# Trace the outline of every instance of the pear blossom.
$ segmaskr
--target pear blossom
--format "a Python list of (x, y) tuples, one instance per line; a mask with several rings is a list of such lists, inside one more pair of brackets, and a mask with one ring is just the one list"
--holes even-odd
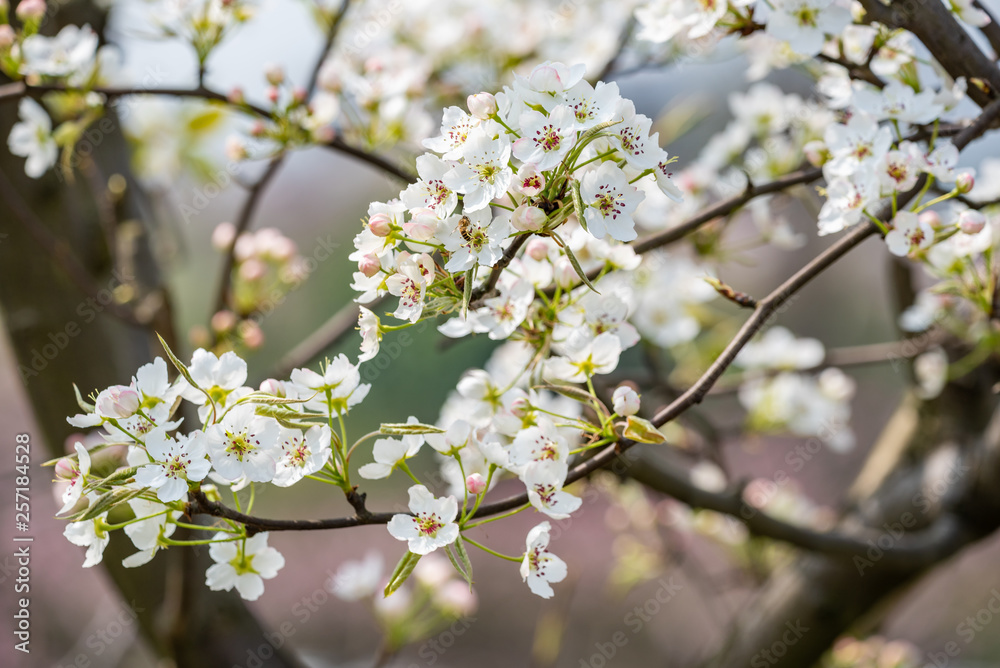
[(822, 205), (818, 220), (819, 233), (821, 236), (837, 232), (861, 222), (864, 216), (864, 208), (878, 199), (877, 179), (871, 169), (859, 169), (849, 177), (834, 179), (829, 185), (827, 191), (827, 201)]
[(338, 415), (345, 413), (352, 407), (360, 403), (367, 395), (371, 386), (360, 382), (360, 375), (357, 366), (351, 364), (346, 355), (340, 354), (331, 360), (327, 360), (321, 374), (309, 369), (294, 369), (290, 376), (290, 380), (303, 396), (312, 397), (303, 404), (308, 408)]
[(116, 385), (103, 390), (97, 397), (95, 401), (95, 413), (105, 418), (111, 418), (122, 419), (130, 417), (139, 409), (141, 398), (138, 392), (132, 388), (127, 386)]
[(613, 409), (618, 415), (623, 416), (635, 415), (638, 411), (640, 407), (640, 398), (633, 388), (627, 385), (621, 385), (612, 393)]
[(325, 588), (339, 598), (346, 601), (356, 601), (374, 596), (379, 591), (384, 575), (384, 563), (382, 555), (372, 550), (362, 560), (344, 562), (333, 576), (326, 581)]
[(925, 170), (941, 182), (952, 182), (955, 178), (955, 171), (959, 158), (959, 151), (950, 141), (944, 140), (939, 142), (932, 152), (926, 158), (926, 163)]
[(592, 375), (610, 373), (617, 367), (622, 347), (620, 341), (614, 334), (607, 332), (599, 335), (589, 342), (567, 352), (565, 356), (552, 357), (545, 363), (545, 376), (554, 380), (569, 382), (583, 382)]
[(584, 215), (588, 231), (596, 238), (601, 239), (607, 234), (620, 241), (629, 241), (637, 237), (632, 213), (644, 197), (643, 193), (629, 183), (625, 173), (612, 162), (603, 162), (599, 168), (584, 175), (580, 184), (580, 191), (582, 202), (585, 208)]
[[(85, 559), (83, 567), (88, 568), (98, 564), (102, 561), (104, 551), (110, 541), (110, 534), (106, 528), (107, 512), (103, 512), (98, 516), (88, 520), (69, 522), (66, 526), (63, 533), (67, 540), (72, 544), (87, 548)], [(88, 493), (87, 498), (91, 504), (96, 501), (97, 495), (93, 493)]]
[(18, 109), (20, 121), (12, 127), (8, 140), (8, 147), (12, 154), (27, 158), (25, 165), (25, 173), (32, 178), (38, 178), (54, 165), (57, 159), (58, 149), (52, 134), (52, 123), (50, 117), (40, 105), (28, 96), (19, 101)]
[[(640, 28), (638, 38), (656, 43), (667, 42), (679, 35), (685, 36), (693, 40), (706, 36), (726, 14), (729, 4), (715, 0), (651, 0), (636, 9), (635, 16)], [(737, 7), (748, 3), (745, 2), (733, 2)]]
[(917, 145), (911, 142), (901, 142), (897, 150), (890, 150), (885, 154), (882, 165), (876, 173), (883, 191), (892, 192), (890, 191), (906, 192), (915, 186), (918, 180), (924, 164), (924, 155)]
[(160, 538), (169, 538), (176, 530), (176, 524), (170, 520), (175, 519), (180, 513), (176, 511), (168, 511), (164, 505), (141, 498), (137, 498), (127, 501), (136, 518), (148, 518), (126, 525), (124, 530), (135, 546), (140, 551), (122, 560), (123, 567), (132, 568), (140, 566), (151, 561), (161, 546)]
[(38, 75), (52, 77), (64, 77), (73, 75), (74, 81), (88, 74), (95, 60), (99, 41), (96, 32), (88, 25), (81, 26), (65, 25), (54, 38), (36, 34), (27, 37), (22, 44), (23, 60), (20, 71), (24, 75)]
[(188, 435), (178, 435), (176, 439), (168, 436), (162, 428), (155, 428), (145, 436), (146, 451), (153, 461), (140, 467), (135, 476), (136, 484), (154, 489), (160, 501), (167, 503), (187, 497), (188, 482), (199, 482), (205, 478), (211, 468), (211, 464), (206, 457), (207, 451), (205, 436), (200, 430)]
[(541, 523), (529, 531), (526, 540), (526, 551), (520, 567), (520, 574), (533, 593), (543, 598), (551, 598), (554, 593), (550, 583), (558, 583), (565, 579), (568, 570), (564, 561), (550, 552), (548, 548), (550, 537), (551, 525), (547, 521)]
[(548, 461), (538, 461), (527, 466), (523, 475), (522, 479), (527, 489), (529, 501), (536, 509), (554, 519), (564, 519), (581, 506), (582, 502), (580, 498), (566, 492), (562, 488), (567, 472), (567, 467), (564, 462)]
[(462, 157), (462, 152), (472, 130), (479, 126), (479, 119), (470, 115), (459, 107), (454, 106), (444, 109), (441, 127), (441, 134), (437, 137), (423, 140), (423, 146), (442, 155), (445, 160), (456, 160)]
[(183, 389), (178, 384), (169, 382), (167, 365), (163, 358), (158, 357), (151, 362), (141, 366), (133, 377), (131, 385), (140, 395), (142, 408), (147, 409), (162, 403), (171, 407)]
[(836, 124), (829, 126), (824, 136), (826, 144), (830, 151), (832, 158), (824, 167), (824, 175), (848, 177), (863, 167), (870, 167), (883, 157), (892, 144), (892, 136), (889, 127), (880, 127), (872, 117), (864, 114), (854, 114), (846, 125)]
[(532, 426), (520, 431), (514, 439), (509, 450), (509, 469), (521, 475), (533, 464), (539, 462), (553, 462), (565, 466), (569, 457), (569, 446), (566, 439), (548, 418), (540, 417), (536, 426)]
[(375, 441), (373, 448), (375, 462), (364, 465), (358, 470), (361, 477), (371, 480), (387, 478), (395, 468), (404, 463), (406, 459), (413, 457), (420, 451), (420, 442), (415, 447), (401, 440), (393, 438), (383, 438)]
[(387, 527), (390, 534), (398, 540), (407, 541), (409, 551), (421, 555), (425, 555), (454, 542), (459, 537), (459, 527), (454, 521), (458, 513), (457, 500), (452, 496), (436, 498), (422, 485), (415, 485), (409, 488), (409, 508), (413, 515), (399, 514), (393, 516)]
[(207, 417), (210, 400), (218, 405), (224, 405), (230, 393), (244, 385), (247, 379), (247, 363), (232, 351), (226, 352), (218, 357), (212, 352), (200, 348), (194, 351), (188, 370), (192, 379), (198, 387), (191, 386), (187, 381), (183, 379), (181, 394), (185, 399), (204, 408), (204, 413), (200, 412), (200, 416), (203, 420)]
[(484, 300), (485, 307), (479, 310), (480, 321), (485, 329), (489, 332), (489, 338), (496, 340), (501, 340), (509, 337), (524, 320), (527, 316), (535, 295), (533, 285), (524, 279), (505, 280), (501, 279), (499, 286), (500, 295)]
[(280, 452), (277, 459), (275, 476), (271, 482), (280, 487), (288, 487), (298, 482), (304, 477), (320, 470), (330, 458), (331, 450), (332, 433), (328, 425), (313, 425), (304, 434), (299, 430), (279, 427), (278, 445)]
[(512, 181), (511, 186), (512, 190), (528, 197), (534, 197), (541, 193), (545, 186), (546, 182), (544, 174), (539, 170), (537, 166), (531, 163), (524, 163), (518, 170)]
[(798, 338), (788, 329), (780, 326), (776, 326), (767, 330), (763, 335), (747, 344), (736, 357), (735, 363), (745, 369), (785, 369), (789, 370), (813, 368), (821, 364), (826, 355), (824, 345), (816, 338)]
[(59, 478), (70, 480), (64, 491), (61, 498), (63, 505), (57, 513), (57, 515), (65, 513), (75, 507), (81, 497), (86, 481), (86, 477), (90, 474), (91, 466), (91, 458), (89, 453), (82, 443), (78, 441), (73, 445), (78, 457), (76, 464), (67, 458), (60, 460), (60, 464), (67, 461), (67, 466), (56, 466), (56, 472)]
[(463, 195), (464, 210), (467, 214), (487, 207), (491, 201), (505, 194), (513, 178), (513, 173), (509, 165), (511, 146), (505, 134), (493, 139), (481, 128), (477, 128), (470, 133), (461, 150), (462, 162), (457, 164), (443, 176), (444, 185)]
[(509, 221), (509, 212), (493, 218), (490, 208), (474, 210), (467, 208), (460, 214), (455, 214), (445, 221), (444, 225), (447, 230), (440, 238), (445, 247), (451, 254), (445, 266), (446, 270), (452, 272), (464, 271), (477, 265), (487, 267), (493, 266), (503, 254), (503, 244), (513, 231)]
[(362, 338), (361, 349), (361, 353), (358, 359), (359, 363), (372, 359), (378, 355), (382, 335), (379, 317), (365, 307), (359, 307), (359, 313), (358, 324)]
[[(273, 579), (285, 564), (284, 557), (274, 548), (267, 545), (269, 533), (264, 532), (242, 540), (210, 543), (209, 554), (216, 563), (209, 567), (206, 572), (206, 584), (213, 591), (225, 590), (230, 591), (235, 587), (242, 598), (246, 600), (257, 600), (264, 591), (263, 579)], [(229, 533), (219, 532), (214, 535), (215, 540), (220, 541), (233, 538)]]
[(460, 419), (453, 421), (443, 434), (439, 433), (430, 434), (426, 435), (426, 442), (435, 450), (443, 455), (451, 455), (458, 452), (468, 445), (470, 438), (474, 438), (472, 431), (472, 427), (469, 422)]
[(397, 264), (397, 272), (387, 278), (385, 282), (390, 294), (399, 297), (399, 302), (396, 310), (393, 314), (396, 318), (407, 320), (413, 323), (420, 319), (423, 310), (427, 287), (434, 277), (433, 268), (433, 261), (425, 254), (405, 258)]
[(932, 227), (915, 213), (908, 211), (900, 211), (893, 219), (893, 228), (885, 235), (885, 241), (890, 252), (894, 255), (904, 257), (916, 251), (929, 248), (934, 243), (934, 231)]
[(255, 415), (255, 406), (243, 403), (229, 410), (221, 422), (211, 425), (205, 433), (208, 453), (215, 470), (226, 480), (235, 481), (244, 475), (252, 482), (269, 482), (274, 478), (276, 471), (276, 462), (280, 452), (277, 446), (278, 424), (274, 419)]
[(636, 113), (634, 103), (630, 100), (623, 98), (618, 100), (614, 115), (615, 120), (619, 119), (623, 120), (607, 129), (611, 134), (612, 145), (620, 149), (628, 165), (639, 170), (651, 169), (659, 162), (660, 150), (658, 142), (658, 133), (649, 134), (652, 122), (650, 118), (644, 115)]
[(406, 188), (399, 197), (408, 209), (426, 208), (431, 210), (438, 218), (443, 218), (451, 214), (457, 204), (457, 196), (444, 182), (444, 176), (452, 167), (452, 163), (441, 159), (431, 154), (424, 154), (417, 158), (416, 163), (417, 169), (420, 179)]
[(826, 35), (838, 35), (851, 21), (850, 11), (833, 0), (773, 0), (770, 6), (774, 9), (769, 15), (766, 26), (766, 32), (774, 37), (788, 42), (792, 50), (801, 55), (814, 56), (822, 50)]
[(854, 105), (860, 111), (870, 115), (876, 120), (892, 119), (913, 124), (927, 124), (939, 117), (944, 110), (942, 105), (935, 103), (935, 92), (928, 89), (918, 94), (908, 85), (893, 78), (881, 92), (863, 88), (854, 93)]
[(991, 21), (989, 14), (976, 6), (973, 0), (947, 0), (945, 3), (958, 18), (970, 26), (981, 27), (988, 25)]
[(521, 114), (519, 121), (522, 136), (511, 145), (514, 157), (526, 163), (532, 163), (541, 171), (550, 170), (562, 161), (572, 147), (577, 124), (575, 115), (569, 107), (559, 104), (546, 115), (532, 109)]

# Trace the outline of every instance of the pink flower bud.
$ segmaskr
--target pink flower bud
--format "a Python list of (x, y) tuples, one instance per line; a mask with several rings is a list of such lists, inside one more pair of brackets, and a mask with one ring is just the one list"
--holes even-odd
[(218, 333), (225, 333), (233, 330), (237, 323), (237, 317), (231, 310), (220, 310), (213, 315), (210, 323), (213, 330)]
[(529, 400), (525, 397), (518, 397), (511, 402), (509, 408), (512, 414), (517, 418), (522, 419), (529, 415), (533, 408)]
[(388, 214), (382, 213), (375, 213), (369, 218), (368, 227), (371, 232), (377, 237), (388, 237), (392, 230), (392, 219)]
[(973, 173), (970, 171), (963, 171), (956, 176), (955, 187), (959, 194), (965, 194), (971, 191), (975, 184), (975, 179)]
[(308, 94), (305, 88), (299, 87), (295, 87), (293, 90), (293, 98), (296, 103), (301, 104), (305, 102), (307, 98)]
[(218, 225), (213, 232), (211, 239), (212, 245), (218, 250), (223, 251), (227, 250), (233, 242), (236, 232), (235, 226), (229, 222), (223, 222)]
[(478, 495), (486, 491), (486, 482), (482, 475), (478, 473), (473, 473), (467, 477), (466, 484), (468, 492), (475, 495)]
[(22, 0), (17, 6), (15, 10), (15, 15), (23, 21), (39, 20), (46, 14), (46, 3), (42, 0)]
[(140, 407), (141, 397), (137, 391), (127, 386), (116, 385), (108, 388), (99, 394), (95, 403), (95, 410), (100, 416), (108, 418), (128, 418), (135, 414)]
[(242, 105), (245, 101), (245, 95), (243, 90), (240, 86), (236, 86), (231, 89), (227, 95), (227, 99), (231, 104)]
[(377, 256), (373, 253), (368, 253), (361, 257), (358, 263), (358, 268), (365, 276), (370, 278), (379, 272), (381, 268), (380, 262)]
[(280, 65), (275, 64), (271, 64), (265, 67), (265, 77), (267, 81), (271, 86), (275, 87), (279, 86), (284, 82), (285, 76), (283, 69)]
[(547, 258), (549, 249), (548, 244), (542, 239), (536, 237), (532, 239), (527, 243), (525, 252), (528, 256), (537, 261), (541, 261)]
[(266, 93), (266, 97), (272, 104), (276, 104), (278, 101), (280, 96), (280, 92), (278, 88), (272, 86), (267, 88)]
[(969, 209), (963, 211), (959, 214), (958, 227), (963, 233), (970, 235), (978, 234), (984, 229), (986, 222), (985, 216), (978, 210)]
[(69, 480), (73, 480), (79, 474), (79, 470), (76, 464), (71, 458), (66, 457), (58, 460), (55, 466), (55, 476), (60, 479)]
[(196, 325), (191, 327), (188, 333), (188, 339), (192, 346), (198, 348), (207, 348), (212, 345), (212, 339), (207, 329), (201, 325)]
[(257, 252), (257, 248), (253, 234), (243, 233), (236, 239), (233, 250), (234, 256), (238, 261), (245, 261), (255, 256)]
[(248, 282), (254, 282), (263, 278), (267, 273), (267, 265), (263, 262), (255, 258), (251, 258), (241, 264), (238, 270), (238, 274), (241, 279)]
[(239, 332), (244, 344), (251, 350), (260, 348), (264, 341), (264, 335), (262, 330), (258, 324), (252, 320), (243, 320), (239, 326)]
[(478, 606), (477, 595), (463, 582), (456, 580), (451, 580), (435, 593), (435, 602), (438, 607), (457, 617), (465, 617), (475, 612)]
[(511, 218), (511, 223), (518, 231), (533, 232), (540, 231), (547, 221), (547, 216), (540, 208), (523, 204), (515, 209)]
[(412, 220), (403, 224), (404, 233), (411, 238), (420, 241), (429, 241), (435, 234), (438, 227), (438, 220), (435, 216), (428, 214), (414, 216)]
[(941, 222), (940, 215), (935, 211), (925, 211), (918, 215), (918, 221), (928, 225), (934, 229), (937, 229), (941, 227)]
[(640, 407), (640, 400), (639, 396), (634, 389), (626, 385), (617, 387), (613, 394), (613, 408), (615, 412), (622, 416), (636, 415)]
[(232, 161), (237, 162), (244, 160), (248, 157), (248, 152), (243, 140), (238, 136), (232, 135), (226, 138), (225, 148), (225, 152), (228, 159)]
[(331, 92), (339, 92), (342, 86), (342, 82), (338, 65), (331, 61), (327, 61), (320, 69), (317, 82), (320, 87)]
[(264, 381), (262, 381), (259, 388), (260, 392), (277, 397), (285, 397), (286, 395), (285, 389), (282, 382), (272, 378), (269, 378)]
[(260, 137), (265, 135), (266, 131), (266, 127), (263, 121), (258, 120), (253, 123), (251, 127), (250, 134), (255, 137)]
[(484, 120), (488, 119), (497, 112), (498, 107), (495, 97), (489, 93), (484, 92), (471, 95), (467, 98), (468, 107), (471, 115), (479, 119)]
[(5, 50), (10, 48), (16, 41), (16, 34), (11, 26), (7, 24), (0, 25), (0, 50)]

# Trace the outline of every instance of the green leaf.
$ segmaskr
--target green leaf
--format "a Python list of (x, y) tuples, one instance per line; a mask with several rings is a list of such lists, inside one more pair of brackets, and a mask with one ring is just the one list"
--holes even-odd
[(582, 403), (590, 403), (595, 398), (582, 388), (574, 386), (548, 383), (534, 386), (534, 389), (543, 389), (552, 391)]
[(666, 442), (665, 436), (649, 421), (636, 416), (629, 416), (627, 419), (626, 427), (623, 433), (625, 437), (637, 442), (654, 444)]
[(89, 404), (84, 401), (78, 387), (74, 382), (73, 387), (76, 399), (78, 404), (83, 411), (87, 413), (92, 413), (95, 409), (94, 405)]
[(279, 397), (272, 395), (256, 392), (241, 398), (233, 404), (251, 403), (259, 405), (279, 406), (304, 403), (310, 398), (291, 398)]
[(471, 298), (475, 267), (473, 267), (466, 272), (463, 287), (463, 298), (461, 314), (463, 318), (467, 317), (468, 309)]
[(436, 434), (445, 433), (445, 430), (434, 426), (421, 423), (383, 423), (380, 427), (380, 433), (388, 435)]
[(578, 260), (571, 249), (557, 234), (553, 233), (552, 235), (560, 246), (563, 248), (575, 271), (581, 279), (582, 281), (589, 289), (598, 294), (601, 294), (593, 285), (582, 268)]
[(143, 489), (118, 487), (100, 496), (85, 509), (76, 514), (66, 518), (72, 521), (85, 521), (93, 519), (119, 505), (139, 496), (147, 490)]
[(190, 384), (194, 387), (200, 390), (208, 396), (208, 393), (195, 382), (191, 376), (189, 371), (185, 365), (178, 359), (162, 337), (157, 333), (157, 337), (165, 352), (168, 358), (178, 371), (185, 379)]
[(123, 482), (135, 476), (139, 467), (127, 467), (114, 472), (105, 478), (93, 481), (88, 483), (87, 488), (92, 489), (98, 488), (103, 486), (112, 485), (117, 482)]
[(465, 568), (463, 575), (467, 583), (470, 587), (470, 592), (473, 582), (473, 568), (467, 552), (464, 546), (464, 542), (460, 534), (456, 540), (456, 552), (459, 558), (462, 562)]
[(384, 596), (387, 597), (396, 591), (408, 578), (422, 555), (420, 555), (407, 551), (397, 565), (390, 578), (384, 590)]
[(585, 230), (589, 232), (586, 221), (585, 214), (585, 209), (580, 192), (580, 185), (579, 181), (575, 181), (572, 185), (571, 190), (572, 199), (577, 218), (579, 223)]

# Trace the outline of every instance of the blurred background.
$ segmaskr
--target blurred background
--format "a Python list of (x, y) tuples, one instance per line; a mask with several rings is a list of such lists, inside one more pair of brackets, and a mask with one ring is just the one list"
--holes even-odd
[[(473, 554), (479, 610), (402, 651), (387, 664), (394, 666), (693, 666), (725, 638), (727, 621), (744, 605), (758, 580), (725, 543), (684, 529), (671, 501), (636, 489), (605, 495), (611, 480), (598, 479), (580, 511), (557, 525), (552, 548), (569, 563), (570, 576), (547, 602), (532, 595), (520, 581), (516, 565)], [(3, 666), (160, 666), (129, 610), (143, 600), (125, 600), (102, 567), (82, 569), (83, 551), (64, 540), (49, 470), (36, 466), (68, 448), (75, 436), (68, 425), (42, 425), (30, 402), (6, 331), (22, 326), (29, 313), (6, 311), (0, 339), (0, 419), (6, 455), (1, 462), (0, 537), (13, 536), (13, 438), (18, 432), (32, 435), (31, 655), (14, 652), (9, 630), (0, 649)], [(317, 259), (315, 272), (261, 323), (265, 344), (248, 356), (251, 386), (270, 376), (284, 355), (350, 300), (351, 241), (371, 201), (395, 197), (401, 184), (341, 154), (314, 148), (291, 153), (262, 198), (251, 228), (275, 227), (296, 243), (300, 255)], [(284, 645), (303, 666), (371, 666), (382, 642), (367, 605), (340, 601), (328, 592), (327, 581), (343, 563), (379, 550), (391, 568), (400, 546), (379, 526), (344, 531), (271, 534), (271, 543), (285, 555), (286, 567), (249, 608), (264, 628), (283, 637), (246, 645), (243, 666), (271, 665), (260, 650), (267, 643)], [(981, 632), (968, 633), (967, 618), (1000, 606), (1000, 546), (992, 538), (959, 555), (898, 595), (893, 609), (871, 632), (912, 644), (920, 665), (987, 666), (1000, 664), (1000, 633), (980, 616)], [(161, 167), (164, 178), (155, 183), (147, 212), (162, 234), (156, 253), (169, 286), (184, 359), (190, 355), (187, 333), (208, 323), (223, 258), (210, 243), (215, 226), (234, 219), (246, 195), (234, 182), (206, 193), (203, 175)], [(775, 321), (801, 336), (817, 337), (829, 348), (894, 340), (898, 307), (888, 286), (891, 263), (881, 244), (872, 239), (809, 286)], [(411, 415), (430, 423), (465, 370), (482, 366), (495, 344), (481, 336), (446, 344), (431, 327), (424, 327), (405, 350), (385, 343), (370, 375), (372, 393), (351, 415), (351, 433), (361, 434)], [(249, 100), (262, 99), (266, 83), (260, 74), (269, 63), (281, 63), (292, 80), (305, 80), (324, 42), (306, 2), (261, 0), (258, 14), (213, 55), (206, 83), (219, 91), (241, 86)], [(682, 100), (705, 111), (704, 121), (665, 147), (681, 165), (729, 120), (728, 96), (747, 87), (745, 60), (736, 55), (713, 62), (615, 76), (623, 94), (654, 119)], [(859, 446), (844, 455), (823, 449), (792, 477), (809, 500), (834, 508), (901, 397), (907, 379), (889, 363), (847, 370), (858, 384), (852, 420)], [(155, 71), (158, 86), (190, 86), (197, 65), (189, 49), (174, 40), (151, 41), (143, 29), (144, 2), (115, 2), (105, 34), (135, 76)], [(743, 411), (731, 396), (711, 399), (699, 410), (719, 424), (728, 461), (744, 476), (773, 479), (802, 438), (739, 436)], [(742, 254), (725, 268), (724, 280), (751, 294), (764, 294), (830, 242), (816, 237), (812, 214), (802, 207), (785, 212), (808, 243), (793, 252), (766, 247)], [(339, 491), (308, 481), (286, 490), (268, 487), (257, 494), (256, 514), (279, 518), (335, 517), (350, 512)], [(113, 382), (127, 383), (134, 369), (108, 360), (109, 379), (78, 374), (81, 339), (73, 339), (42, 373), (74, 380), (85, 394)], [(489, 543), (508, 553), (519, 553), (525, 532), (539, 520), (526, 514), (482, 531)], [(12, 626), (16, 569), (11, 542), (0, 551), (0, 585), (3, 625)], [(156, 118), (182, 113), (185, 105), (172, 99), (136, 103), (134, 122), (155, 127)], [(0, 238), (0, 262), (22, 255), (40, 274), (57, 275), (47, 256)], [(366, 486), (377, 510), (405, 500), (405, 482), (395, 478)], [(210, 175), (225, 167), (223, 132), (214, 132), (200, 148)], [(77, 413), (70, 384), (49, 398), (48, 416)], [(810, 79), (791, 70), (769, 77), (787, 91), (808, 95)], [(962, 163), (975, 166), (998, 150), (995, 139), (974, 145)], [(264, 165), (241, 162), (233, 180), (254, 181)], [(114, 326), (103, 317), (83, 326), (99, 337)], [(357, 341), (351, 336), (325, 354), (355, 353)], [(414, 470), (429, 472), (436, 464), (425, 451)], [(63, 308), (66, 321), (82, 321), (71, 299)], [(958, 642), (960, 655), (939, 661), (948, 642)], [(643, 368), (638, 355), (625, 357), (624, 372)], [(650, 606), (667, 584), (672, 594), (663, 605)], [(516, 481), (504, 481), (496, 495), (518, 491)], [(129, 553), (111, 547), (105, 559)], [(10, 109), (5, 109), (3, 135), (10, 126)], [(121, 351), (122, 357), (141, 357), (141, 351)], [(10, 225), (1, 212), (0, 230)]]

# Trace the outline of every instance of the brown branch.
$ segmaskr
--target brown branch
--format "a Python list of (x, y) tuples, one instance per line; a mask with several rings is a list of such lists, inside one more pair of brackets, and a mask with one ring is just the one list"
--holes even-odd
[(485, 299), (495, 296), (494, 290), (501, 274), (506, 268), (529, 238), (531, 234), (521, 234), (515, 239), (492, 268), (484, 284), (472, 290), (469, 306), (471, 311), (482, 306)]

